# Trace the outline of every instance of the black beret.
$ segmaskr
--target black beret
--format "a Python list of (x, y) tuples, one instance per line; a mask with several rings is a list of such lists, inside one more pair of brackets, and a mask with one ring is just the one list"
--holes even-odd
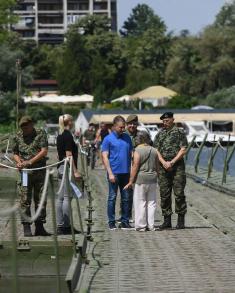
[(174, 114), (171, 112), (166, 112), (160, 117), (160, 121), (161, 120), (169, 118), (173, 118)]

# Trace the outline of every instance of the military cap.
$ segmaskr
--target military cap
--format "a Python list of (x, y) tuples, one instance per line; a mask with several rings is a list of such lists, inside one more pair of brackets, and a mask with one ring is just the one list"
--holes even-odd
[(134, 114), (132, 114), (128, 116), (126, 120), (127, 123), (134, 122), (138, 122), (138, 116)]
[(160, 117), (160, 121), (161, 120), (169, 118), (173, 118), (174, 114), (171, 112), (166, 112)]
[(34, 121), (32, 119), (30, 116), (23, 116), (20, 120), (19, 124), (20, 128), (23, 124), (26, 124)]

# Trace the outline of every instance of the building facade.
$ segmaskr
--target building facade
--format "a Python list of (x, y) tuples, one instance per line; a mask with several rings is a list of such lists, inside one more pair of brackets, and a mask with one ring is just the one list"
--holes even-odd
[(13, 26), (12, 29), (20, 34), (25, 40), (34, 40), (39, 43), (59, 44), (64, 41), (64, 36), (68, 29), (69, 25), (74, 24), (80, 18), (89, 15), (107, 15), (111, 20), (111, 29), (116, 32), (117, 28), (117, 5), (116, 0), (19, 0), (15, 10), (15, 14), (18, 15), (19, 19), (18, 23)]

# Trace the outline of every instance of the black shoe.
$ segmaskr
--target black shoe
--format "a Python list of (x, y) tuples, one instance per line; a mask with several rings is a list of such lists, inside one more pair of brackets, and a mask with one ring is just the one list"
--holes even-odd
[(176, 229), (185, 229), (185, 215), (178, 215), (178, 219), (176, 227)]
[(63, 227), (57, 227), (57, 235), (64, 235), (64, 232)]
[(109, 223), (109, 229), (112, 230), (116, 230), (117, 228), (115, 223)]
[(163, 230), (170, 229), (172, 228), (171, 217), (171, 215), (167, 216), (164, 216), (164, 220), (163, 224), (159, 226), (159, 230)]
[[(71, 227), (62, 227), (63, 233), (63, 235), (71, 235), (72, 234), (72, 230)], [(74, 228), (74, 234), (80, 234), (82, 233)]]
[(35, 231), (35, 236), (51, 236), (51, 234), (47, 232), (44, 228), (43, 223), (39, 222), (37, 223), (35, 223), (36, 228)]
[(23, 224), (24, 236), (25, 237), (32, 237), (31, 226), (30, 224)]
[(119, 225), (119, 229), (125, 230), (129, 230), (134, 228), (128, 223), (122, 223)]

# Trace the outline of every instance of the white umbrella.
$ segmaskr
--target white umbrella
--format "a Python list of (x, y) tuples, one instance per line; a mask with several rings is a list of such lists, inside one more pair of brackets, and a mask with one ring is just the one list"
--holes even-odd
[(119, 102), (123, 102), (123, 101), (127, 102), (130, 101), (130, 95), (125, 95), (121, 97), (113, 100), (112, 99), (111, 103)]
[(74, 103), (93, 103), (94, 99), (94, 97), (90, 95), (85, 94), (80, 96), (79, 95), (71, 96), (62, 95), (60, 96), (50, 94), (52, 95), (46, 95), (41, 97), (35, 96), (31, 96), (33, 97), (27, 96), (23, 97), (25, 103), (52, 103), (50, 104), (57, 103), (65, 104)]

